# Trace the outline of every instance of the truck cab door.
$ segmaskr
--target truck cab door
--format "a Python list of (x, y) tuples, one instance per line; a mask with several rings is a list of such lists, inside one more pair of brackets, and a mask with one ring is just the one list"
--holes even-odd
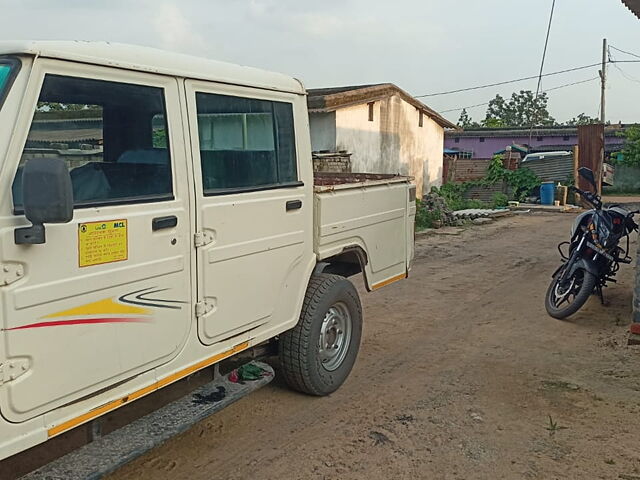
[[(0, 288), (2, 311), (0, 325), (0, 364), (15, 371), (14, 377), (0, 388), (0, 409), (4, 418), (14, 423), (27, 420), (147, 372), (175, 357), (186, 341), (192, 317), (190, 281), (191, 232), (187, 172), (177, 79), (168, 77), (38, 58), (34, 65), (21, 112), (5, 162), (13, 167), (3, 169), (2, 184), (12, 186), (3, 190), (0, 202), (0, 264), (17, 275)], [(71, 223), (46, 225), (46, 243), (39, 245), (16, 244), (14, 230), (27, 225), (22, 209), (23, 202), (21, 176), (25, 163), (31, 159), (62, 158), (68, 167), (72, 181), (75, 206)]]
[(295, 325), (313, 258), (311, 236), (312, 209), (310, 184), (305, 185), (301, 180), (303, 174), (311, 177), (311, 169), (300, 171), (296, 146), (296, 127), (303, 131), (303, 126), (295, 124), (299, 116), (296, 110), (295, 95), (205, 82), (186, 81), (186, 89), (196, 187), (198, 307), (198, 332), (201, 342), (208, 345), (239, 335), (259, 331), (275, 330), (284, 324)]

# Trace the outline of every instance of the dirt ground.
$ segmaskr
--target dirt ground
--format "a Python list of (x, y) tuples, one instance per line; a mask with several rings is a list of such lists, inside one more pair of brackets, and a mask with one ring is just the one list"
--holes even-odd
[(505, 218), (489, 225), (469, 228), (457, 236), (436, 235), (418, 239), (416, 261), (410, 278), (371, 294), (361, 291), (365, 313), (365, 334), (356, 368), (343, 387), (330, 397), (314, 398), (291, 392), (276, 378), (273, 383), (111, 475), (110, 480), (213, 479), (593, 479), (640, 478), (640, 349), (626, 346), (632, 291), (633, 267), (623, 266), (618, 282), (605, 291), (611, 305), (604, 308), (594, 296), (584, 309), (568, 321), (556, 321), (545, 314), (543, 300), (549, 278), (559, 261), (555, 244), (567, 238), (573, 214), (529, 214)]

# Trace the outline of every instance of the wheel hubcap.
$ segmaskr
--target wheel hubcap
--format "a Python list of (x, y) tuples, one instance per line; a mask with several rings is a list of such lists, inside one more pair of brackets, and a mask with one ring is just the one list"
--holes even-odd
[(318, 344), (319, 352), (319, 357), (324, 368), (329, 371), (337, 369), (342, 363), (348, 351), (351, 337), (351, 329), (352, 325), (350, 313), (346, 305), (342, 302), (338, 302), (329, 308), (322, 322)]

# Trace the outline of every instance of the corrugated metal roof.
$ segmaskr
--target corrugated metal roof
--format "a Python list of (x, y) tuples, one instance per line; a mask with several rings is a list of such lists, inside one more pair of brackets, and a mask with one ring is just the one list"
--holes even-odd
[(622, 0), (622, 3), (626, 5), (639, 19), (640, 17), (640, 0)]
[(44, 142), (48, 143), (55, 142), (77, 142), (95, 140), (101, 140), (103, 137), (103, 132), (102, 128), (91, 129), (91, 128), (85, 129), (52, 130), (46, 130), (42, 131), (38, 130), (32, 130), (29, 134), (28, 142)]
[[(509, 128), (477, 128), (446, 132), (447, 137), (484, 137), (488, 138), (493, 137), (518, 137), (529, 136), (530, 131), (530, 127), (511, 127)], [(550, 137), (577, 136), (577, 127), (559, 126), (551, 127), (534, 127), (531, 133), (533, 137), (541, 136)], [(605, 136), (617, 136), (618, 132), (622, 132), (626, 129), (626, 125), (615, 124), (615, 125), (605, 126)]]

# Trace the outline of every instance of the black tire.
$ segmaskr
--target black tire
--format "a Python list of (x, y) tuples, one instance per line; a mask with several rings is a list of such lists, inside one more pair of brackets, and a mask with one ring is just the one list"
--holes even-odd
[(596, 276), (589, 272), (583, 269), (577, 269), (568, 281), (574, 281), (575, 285), (571, 294), (574, 298), (572, 302), (564, 304), (563, 308), (554, 301), (556, 298), (556, 287), (561, 288), (559, 285), (559, 280), (565, 269), (561, 269), (554, 277), (547, 290), (545, 297), (545, 306), (548, 313), (551, 317), (558, 319), (563, 319), (577, 312), (586, 302), (594, 290), (597, 280)]
[[(362, 334), (362, 309), (358, 293), (352, 283), (343, 277), (336, 275), (322, 273), (312, 277), (307, 288), (299, 321), (294, 328), (280, 335), (279, 340), (279, 356), (283, 375), (290, 388), (305, 393), (318, 396), (328, 395), (338, 389), (350, 374), (358, 353)], [(321, 332), (329, 317), (337, 306), (350, 316), (350, 339), (341, 341), (340, 358), (336, 357), (331, 369), (326, 369), (327, 359), (321, 357), (325, 354), (320, 345)], [(330, 356), (334, 351), (326, 349)]]

